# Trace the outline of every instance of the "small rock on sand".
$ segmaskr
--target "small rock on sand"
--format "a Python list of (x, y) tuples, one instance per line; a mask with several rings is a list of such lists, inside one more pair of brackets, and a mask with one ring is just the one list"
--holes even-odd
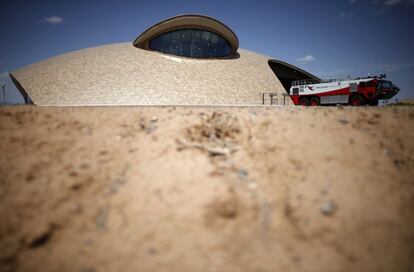
[(326, 201), (321, 208), (321, 213), (324, 215), (329, 216), (333, 214), (337, 209), (337, 207), (335, 203), (333, 201), (329, 200), (330, 201)]

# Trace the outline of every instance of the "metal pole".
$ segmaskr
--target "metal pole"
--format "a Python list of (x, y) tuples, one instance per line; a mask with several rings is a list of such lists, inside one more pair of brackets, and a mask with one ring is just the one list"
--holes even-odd
[(3, 104), (5, 105), (6, 104), (5, 99), (6, 99), (5, 94), (5, 89), (6, 85), (4, 85), (2, 86), (3, 96)]

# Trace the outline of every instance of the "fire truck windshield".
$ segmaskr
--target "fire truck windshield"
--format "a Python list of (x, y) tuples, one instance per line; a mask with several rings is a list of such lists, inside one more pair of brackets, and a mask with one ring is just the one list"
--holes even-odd
[(378, 87), (384, 89), (392, 89), (393, 87), (392, 83), (389, 81), (381, 81), (380, 80), (379, 85)]

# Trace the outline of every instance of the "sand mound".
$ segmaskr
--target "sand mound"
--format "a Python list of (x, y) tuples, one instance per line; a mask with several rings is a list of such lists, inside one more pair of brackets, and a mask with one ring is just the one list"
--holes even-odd
[(414, 107), (353, 108), (349, 107), (308, 108), (292, 107), (206, 108), (145, 107), (93, 108), (43, 108), (24, 106), (0, 108), (0, 216), (0, 271), (294, 271), (411, 271), (414, 258)]

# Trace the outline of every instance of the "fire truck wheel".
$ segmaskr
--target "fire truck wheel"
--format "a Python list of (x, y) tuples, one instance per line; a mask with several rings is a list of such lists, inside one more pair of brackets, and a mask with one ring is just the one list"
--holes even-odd
[(301, 99), (300, 97), (299, 103), (300, 105), (305, 106), (309, 106), (310, 104), (310, 102), (308, 98), (304, 97), (302, 97)]
[(353, 96), (350, 99), (350, 105), (355, 106), (360, 106), (364, 105), (364, 98), (360, 95), (357, 94)]
[(313, 106), (319, 106), (320, 104), (320, 99), (317, 97), (312, 97), (310, 100), (310, 105)]

